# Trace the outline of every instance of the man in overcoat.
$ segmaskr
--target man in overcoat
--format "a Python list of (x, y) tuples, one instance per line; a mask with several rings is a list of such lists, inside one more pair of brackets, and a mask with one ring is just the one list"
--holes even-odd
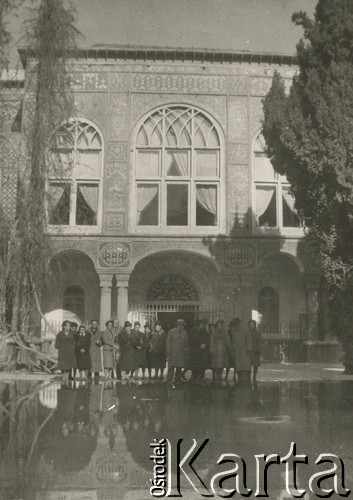
[(166, 354), (168, 362), (168, 366), (167, 381), (179, 381), (181, 378), (182, 368), (186, 367), (188, 350), (188, 337), (185, 328), (185, 321), (182, 319), (178, 319), (176, 323), (176, 327), (168, 331), (166, 343)]

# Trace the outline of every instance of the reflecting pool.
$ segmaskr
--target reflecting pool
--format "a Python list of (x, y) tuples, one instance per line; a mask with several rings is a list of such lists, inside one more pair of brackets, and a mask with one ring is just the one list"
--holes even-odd
[[(178, 440), (184, 439), (180, 446), (182, 458), (187, 452), (195, 439), (199, 448), (205, 439), (209, 439), (192, 464), (198, 475), (193, 475), (187, 462), (184, 468), (194, 485), (200, 486), (198, 493), (181, 472), (181, 498), (200, 500), (209, 486), (215, 474), (232, 468), (228, 465), (218, 465), (217, 461), (222, 454), (230, 453), (238, 455), (246, 466), (245, 486), (253, 491), (249, 498), (255, 498), (257, 483), (255, 455), (270, 454), (287, 455), (292, 441), (296, 443), (297, 455), (308, 455), (308, 464), (298, 464), (296, 487), (308, 490), (308, 482), (312, 475), (329, 467), (316, 465), (315, 461), (321, 453), (332, 453), (341, 459), (345, 467), (345, 487), (353, 489), (353, 382), (263, 382), (254, 387), (245, 387), (188, 383), (175, 387), (163, 383), (139, 384), (85, 383), (63, 386), (58, 382), (8, 382), (0, 384), (0, 500), (134, 500), (152, 497), (150, 490), (154, 467), (150, 457), (153, 452), (150, 445), (156, 439), (168, 438), (171, 447), (170, 480), (175, 488), (177, 477), (176, 453)], [(285, 464), (274, 464), (268, 468), (268, 493), (272, 500), (293, 498), (285, 489)], [(234, 477), (224, 482), (224, 488), (237, 485)], [(327, 478), (321, 488), (332, 486), (333, 481)], [(303, 498), (318, 498), (309, 492)], [(330, 498), (341, 498), (336, 493)]]

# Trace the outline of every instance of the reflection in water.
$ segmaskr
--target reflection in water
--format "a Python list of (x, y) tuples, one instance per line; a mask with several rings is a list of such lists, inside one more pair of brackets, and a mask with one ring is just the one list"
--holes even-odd
[[(149, 486), (153, 465), (149, 458), (151, 451), (149, 446), (154, 438), (168, 438), (174, 448), (181, 437), (187, 450), (195, 438), (200, 444), (206, 437), (210, 440), (197, 460), (197, 469), (201, 476), (207, 479), (221, 470), (216, 463), (221, 453), (236, 453), (244, 459), (247, 465), (249, 487), (255, 488), (254, 455), (276, 453), (284, 455), (288, 452), (291, 441), (297, 442), (298, 452), (309, 454), (309, 465), (299, 470), (299, 481), (307, 488), (307, 478), (317, 470), (313, 464), (319, 453), (332, 452), (342, 458), (346, 466), (346, 486), (353, 486), (353, 459), (352, 455), (353, 429), (351, 424), (353, 384), (349, 382), (331, 383), (278, 382), (262, 383), (253, 389), (247, 388), (186, 384), (173, 389), (163, 383), (132, 385), (88, 383), (63, 387), (57, 383), (11, 382), (0, 384), (0, 500), (106, 500), (150, 498)], [(271, 498), (285, 498), (278, 493), (284, 489), (283, 471), (271, 469), (269, 475)], [(188, 487), (182, 497), (198, 498)]]

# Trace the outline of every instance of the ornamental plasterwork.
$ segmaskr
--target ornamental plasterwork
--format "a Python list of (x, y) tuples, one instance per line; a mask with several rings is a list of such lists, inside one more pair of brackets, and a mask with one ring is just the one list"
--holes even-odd
[(130, 248), (126, 245), (119, 243), (102, 243), (99, 247), (99, 264), (103, 267), (108, 267), (112, 268), (120, 267), (124, 267), (128, 266), (131, 257), (131, 253)]
[(239, 95), (247, 95), (249, 91), (249, 78), (246, 76), (242, 76), (238, 75), (240, 76), (229, 76), (228, 83), (228, 91), (230, 94)]
[(224, 251), (224, 264), (226, 268), (236, 269), (240, 269), (251, 268), (255, 267), (256, 261), (256, 252), (255, 248), (251, 245), (247, 243), (234, 243), (226, 247)]
[(127, 73), (112, 73), (111, 76), (111, 90), (118, 91), (128, 91), (129, 89), (129, 74)]
[(152, 301), (164, 300), (177, 301), (198, 301), (199, 297), (196, 289), (189, 281), (182, 277), (177, 275), (169, 275), (155, 281), (150, 287), (147, 293), (147, 300)]
[(127, 143), (125, 142), (108, 142), (107, 147), (107, 157), (108, 161), (110, 160), (114, 160), (118, 162), (123, 162), (127, 161)]
[(127, 164), (125, 163), (113, 161), (108, 161), (105, 168), (105, 178), (108, 178), (115, 174), (119, 174), (122, 179), (124, 180), (126, 179), (127, 169)]
[(106, 208), (111, 209), (120, 209), (125, 210), (125, 184), (124, 179), (117, 173), (109, 178), (109, 182), (107, 183), (106, 192)]
[(227, 87), (227, 83), (226, 76), (204, 75), (165, 74), (157, 74), (140, 73), (131, 75), (131, 91), (165, 92), (196, 93), (226, 93)]
[(236, 97), (230, 96), (229, 99), (229, 138), (231, 142), (247, 142), (247, 97)]
[(69, 74), (68, 77), (69, 84), (73, 90), (80, 91), (104, 91), (108, 90), (108, 72), (75, 72)]
[(106, 214), (106, 218), (105, 227), (107, 232), (118, 233), (120, 233), (124, 231), (124, 215), (123, 213), (119, 213), (115, 214), (111, 213), (113, 214)]
[(250, 80), (250, 87), (251, 93), (252, 95), (256, 95), (263, 96), (267, 94), (272, 84), (272, 77), (268, 78), (269, 77), (252, 77)]
[(230, 211), (234, 211), (238, 213), (244, 213), (248, 211), (249, 205), (249, 187), (248, 168), (243, 165), (229, 165), (228, 174), (228, 198), (230, 206)]
[(229, 152), (228, 157), (230, 165), (231, 164), (248, 164), (249, 160), (248, 155), (248, 146), (247, 144), (237, 143), (229, 143)]
[(110, 99), (109, 108), (109, 128), (108, 126), (109, 139), (127, 139), (128, 133), (128, 99), (127, 94), (113, 94)]

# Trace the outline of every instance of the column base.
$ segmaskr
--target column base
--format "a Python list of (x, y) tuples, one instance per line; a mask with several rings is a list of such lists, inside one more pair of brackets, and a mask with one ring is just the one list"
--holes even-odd
[(341, 362), (342, 355), (341, 344), (336, 340), (327, 340), (325, 341), (305, 341), (304, 344), (306, 346), (307, 356), (307, 362), (316, 363), (324, 362), (328, 363), (332, 362), (333, 363)]

